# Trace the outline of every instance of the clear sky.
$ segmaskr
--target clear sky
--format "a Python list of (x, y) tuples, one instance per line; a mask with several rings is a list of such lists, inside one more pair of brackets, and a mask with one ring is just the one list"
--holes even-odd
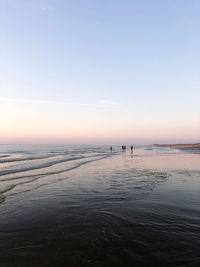
[(0, 130), (0, 143), (115, 143), (194, 142), (200, 139), (200, 0), (192, 0), (78, 0), (0, 0)]

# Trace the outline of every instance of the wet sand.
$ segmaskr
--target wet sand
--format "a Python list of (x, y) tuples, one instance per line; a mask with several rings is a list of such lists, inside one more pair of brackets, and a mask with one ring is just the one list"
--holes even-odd
[[(110, 153), (105, 148), (98, 150), (72, 150), (69, 155), (60, 150), (54, 158), (48, 156), (52, 154), (41, 152), (37, 157), (46, 155), (43, 168), (37, 169), (32, 168), (42, 163), (34, 159), (33, 162), (20, 165), (25, 171), (20, 171), (19, 163), (4, 162), (4, 169), (0, 176), (1, 182), (11, 186), (12, 178), (19, 183), (3, 193), (4, 199), (0, 206), (0, 260), (1, 266), (120, 266), (198, 266), (200, 259), (199, 253), (200, 217), (199, 211), (200, 199), (200, 154), (166, 148), (136, 148), (133, 155), (128, 151), (124, 153), (117, 149)], [(19, 153), (9, 158), (23, 159), (24, 155)], [(52, 163), (46, 166), (50, 159)], [(70, 161), (73, 154), (75, 159)], [(34, 177), (30, 176), (33, 171)]]

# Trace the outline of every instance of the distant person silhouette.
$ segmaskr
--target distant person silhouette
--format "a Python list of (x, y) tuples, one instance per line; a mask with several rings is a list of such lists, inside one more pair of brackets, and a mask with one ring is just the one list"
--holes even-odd
[(125, 152), (126, 150), (126, 146), (123, 145), (122, 147), (122, 151)]
[(133, 153), (133, 145), (131, 145), (131, 153)]

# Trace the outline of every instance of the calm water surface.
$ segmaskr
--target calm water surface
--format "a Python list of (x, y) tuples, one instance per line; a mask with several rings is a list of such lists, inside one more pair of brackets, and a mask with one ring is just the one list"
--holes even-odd
[(135, 149), (132, 156), (129, 151), (122, 153), (117, 146), (112, 153), (107, 147), (77, 146), (10, 146), (0, 145), (0, 266), (38, 267), (45, 266), (200, 266), (200, 154), (162, 148), (153, 149), (142, 147)]

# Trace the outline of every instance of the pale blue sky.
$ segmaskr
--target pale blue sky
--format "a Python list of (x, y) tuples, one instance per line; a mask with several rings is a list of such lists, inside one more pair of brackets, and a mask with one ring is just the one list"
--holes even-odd
[[(150, 142), (158, 139), (164, 142), (173, 141), (196, 141), (200, 136), (200, 110), (199, 106), (200, 90), (200, 0), (195, 0), (140, 0), (136, 1), (100, 0), (81, 1), (47, 0), (0, 0), (0, 28), (1, 32), (0, 41), (1, 60), (0, 65), (1, 80), (0, 95), (1, 114), (8, 114), (6, 118), (0, 119), (1, 127), (5, 130), (0, 136), (0, 142), (16, 140), (43, 140), (46, 132), (50, 133), (55, 126), (58, 130), (49, 137), (49, 141), (86, 142), (91, 139), (95, 142), (117, 141)], [(72, 139), (75, 132), (76, 138)]]

